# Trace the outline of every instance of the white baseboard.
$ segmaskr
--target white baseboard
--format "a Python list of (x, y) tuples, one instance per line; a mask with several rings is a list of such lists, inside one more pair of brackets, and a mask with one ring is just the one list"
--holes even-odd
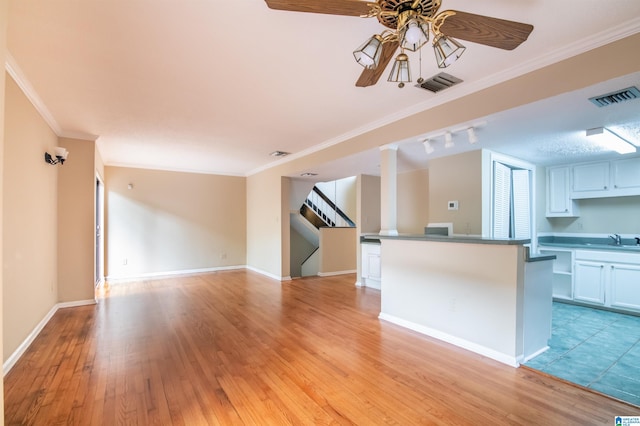
[(268, 272), (251, 266), (246, 266), (245, 268), (252, 271), (268, 277), (279, 281), (289, 281), (293, 279), (289, 276), (284, 277), (282, 276), (278, 276), (274, 274)]
[(348, 270), (344, 271), (326, 272), (318, 272), (318, 276), (321, 277), (337, 276), (338, 275), (352, 274), (358, 272), (355, 270)]
[(246, 269), (247, 265), (236, 265), (230, 266), (204, 268), (183, 270), (167, 271), (123, 276), (109, 276), (105, 277), (105, 280), (112, 284), (116, 283), (134, 281), (147, 279), (160, 278), (181, 275), (186, 275), (222, 271), (231, 270)]
[(379, 319), (404, 327), (422, 334), (427, 335), (451, 344), (495, 360), (513, 367), (519, 367), (519, 361), (517, 357), (510, 356), (478, 344), (448, 334), (443, 332), (384, 313), (379, 313)]
[(89, 300), (84, 300), (58, 303), (52, 307), (50, 311), (45, 316), (36, 326), (27, 337), (9, 357), (3, 364), (3, 378), (12, 369), (15, 364), (26, 351), (31, 344), (57, 311), (58, 309), (70, 307), (75, 307), (93, 304), (97, 304), (94, 298)]

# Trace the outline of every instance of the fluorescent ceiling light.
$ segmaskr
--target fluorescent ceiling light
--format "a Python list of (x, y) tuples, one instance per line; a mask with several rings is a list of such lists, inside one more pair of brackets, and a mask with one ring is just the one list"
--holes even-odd
[(616, 134), (605, 128), (601, 127), (597, 128), (589, 129), (586, 132), (586, 136), (590, 139), (595, 141), (604, 148), (618, 152), (620, 154), (626, 154), (636, 152), (636, 147)]

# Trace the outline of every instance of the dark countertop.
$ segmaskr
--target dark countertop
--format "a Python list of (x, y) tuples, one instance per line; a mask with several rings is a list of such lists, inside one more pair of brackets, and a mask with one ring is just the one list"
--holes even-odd
[(538, 238), (538, 245), (552, 247), (585, 249), (598, 250), (626, 251), (633, 252), (640, 252), (640, 246), (635, 244), (635, 239), (622, 239), (622, 245), (614, 245), (612, 239), (608, 238), (576, 237), (543, 236)]
[(401, 234), (396, 236), (392, 236), (375, 234), (365, 234), (361, 236), (361, 242), (375, 242), (369, 240), (382, 240), (386, 239), (401, 240), (411, 240), (420, 241), (441, 242), (458, 243), (479, 244), (512, 245), (522, 245), (530, 243), (530, 239), (493, 239), (474, 236), (451, 236), (435, 235), (413, 234)]

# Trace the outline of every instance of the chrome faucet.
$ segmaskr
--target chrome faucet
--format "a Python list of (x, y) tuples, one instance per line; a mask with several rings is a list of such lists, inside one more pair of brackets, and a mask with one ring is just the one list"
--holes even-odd
[(609, 238), (612, 238), (614, 241), (614, 245), (622, 245), (622, 243), (621, 236), (618, 234), (612, 234), (614, 235), (609, 235)]

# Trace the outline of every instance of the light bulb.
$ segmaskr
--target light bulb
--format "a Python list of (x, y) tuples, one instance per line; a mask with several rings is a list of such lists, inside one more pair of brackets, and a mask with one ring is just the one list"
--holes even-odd
[(408, 25), (408, 26), (407, 30), (405, 34), (405, 41), (411, 44), (416, 44), (420, 41), (422, 33), (418, 25), (415, 21), (411, 21)]

